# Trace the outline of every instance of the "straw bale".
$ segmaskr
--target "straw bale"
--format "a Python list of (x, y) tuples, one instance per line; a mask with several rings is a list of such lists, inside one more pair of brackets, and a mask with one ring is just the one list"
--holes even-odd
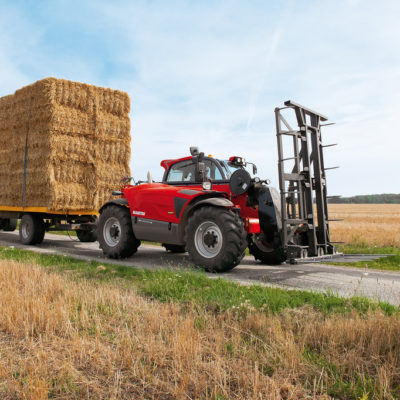
[[(11, 206), (44, 207), (56, 211), (98, 210), (111, 196), (111, 191), (120, 187), (122, 177), (130, 174), (129, 164), (130, 154), (130, 97), (124, 92), (94, 86), (82, 83), (52, 78), (47, 78), (17, 90), (14, 94), (0, 98), (0, 181), (4, 189), (0, 194), (0, 205)], [(26, 187), (25, 205), (21, 203), (23, 190), (25, 146), (27, 136), (27, 150)]]

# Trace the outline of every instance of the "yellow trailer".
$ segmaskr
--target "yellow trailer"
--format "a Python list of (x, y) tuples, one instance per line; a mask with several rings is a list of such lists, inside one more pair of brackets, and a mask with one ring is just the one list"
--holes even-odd
[(0, 230), (8, 232), (14, 231), (17, 227), (19, 218), (21, 220), (19, 226), (19, 235), (21, 243), (29, 245), (39, 244), (43, 241), (46, 231), (76, 231), (78, 239), (82, 242), (93, 242), (97, 240), (96, 227), (98, 212), (93, 210), (76, 210), (52, 211), (45, 207), (22, 207), (0, 206)]

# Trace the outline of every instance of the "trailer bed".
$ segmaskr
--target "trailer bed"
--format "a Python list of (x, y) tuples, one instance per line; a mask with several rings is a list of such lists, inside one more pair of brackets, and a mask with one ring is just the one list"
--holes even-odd
[(4, 206), (0, 206), (0, 212), (23, 213), (34, 213), (62, 215), (76, 216), (87, 215), (98, 215), (98, 211), (90, 210), (67, 210), (57, 211), (51, 210), (45, 207), (24, 207)]

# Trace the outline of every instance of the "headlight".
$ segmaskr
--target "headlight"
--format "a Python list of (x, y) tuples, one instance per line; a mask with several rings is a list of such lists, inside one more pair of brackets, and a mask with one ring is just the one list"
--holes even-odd
[(212, 183), (210, 181), (207, 181), (203, 182), (202, 186), (203, 190), (211, 190), (212, 188)]

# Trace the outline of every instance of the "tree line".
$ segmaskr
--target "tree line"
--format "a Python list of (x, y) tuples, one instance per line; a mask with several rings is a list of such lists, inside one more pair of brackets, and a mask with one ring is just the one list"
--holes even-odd
[(340, 204), (338, 203), (359, 204), (400, 204), (400, 194), (372, 194), (368, 195), (360, 195), (349, 197), (344, 197), (336, 196), (328, 199), (328, 203)]

